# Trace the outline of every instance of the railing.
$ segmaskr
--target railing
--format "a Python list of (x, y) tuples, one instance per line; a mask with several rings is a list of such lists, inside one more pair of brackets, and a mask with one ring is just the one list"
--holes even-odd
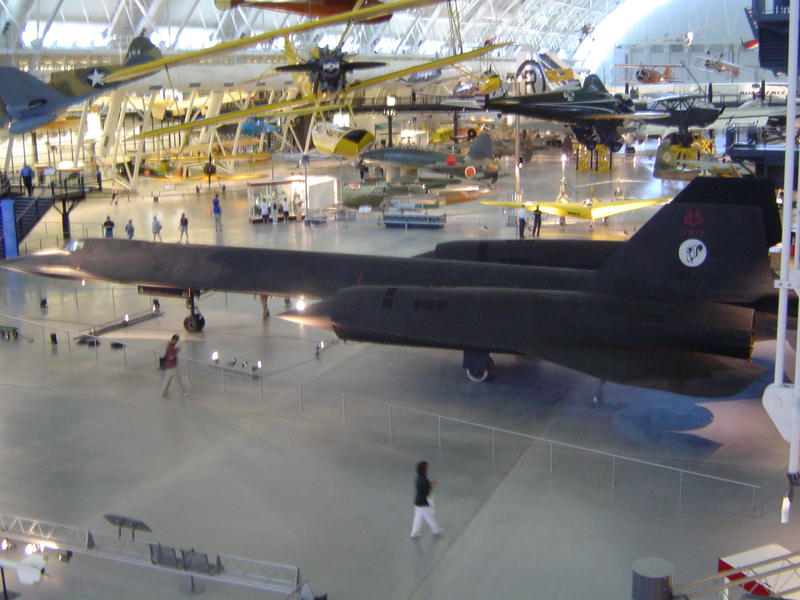
[[(271, 563), (224, 555), (218, 555), (213, 563), (209, 561), (207, 555), (198, 553), (193, 550), (183, 550), (132, 537), (110, 534), (18, 516), (0, 515), (0, 532), (6, 537), (51, 548), (55, 546), (58, 551), (68, 550), (122, 563), (129, 566), (155, 569), (174, 574), (232, 585), (279, 593), (288, 598), (301, 586), (299, 567), (276, 563)], [(160, 560), (162, 556), (172, 558), (167, 560)]]
[[(267, 370), (254, 368), (255, 360), (232, 362), (221, 357), (216, 363), (181, 356), (181, 364), (192, 392), (192, 403), (206, 404), (214, 409), (247, 414), (277, 414), (338, 423), (358, 429), (385, 434), (391, 441), (399, 436), (420, 438), (438, 448), (468, 446), (475, 452), (475, 436), (486, 441), (483, 447), (492, 462), (527, 450), (544, 452), (539, 458), (550, 474), (560, 468), (585, 469), (587, 463), (593, 463), (590, 471), (582, 479), (594, 479), (614, 490), (622, 488), (636, 492), (637, 470), (664, 476), (667, 480), (653, 484), (654, 496), (683, 505), (693, 501), (712, 502), (718, 511), (724, 504), (733, 512), (753, 518), (759, 516), (759, 508), (769, 499), (763, 495), (771, 481), (761, 484), (751, 483), (610, 452), (601, 451), (501, 427), (496, 427), (289, 381)], [(50, 332), (66, 337), (67, 357), (78, 351), (73, 337), (81, 336), (97, 362), (106, 366), (127, 369), (155, 382), (158, 377), (158, 359), (164, 350), (137, 346), (110, 336), (95, 337), (82, 332), (0, 313), (3, 324), (18, 323), (23, 338), (32, 343), (39, 339), (49, 360), (65, 356), (48, 351)], [(325, 351), (318, 344), (306, 362), (319, 358)], [(111, 349), (115, 340), (118, 350)]]

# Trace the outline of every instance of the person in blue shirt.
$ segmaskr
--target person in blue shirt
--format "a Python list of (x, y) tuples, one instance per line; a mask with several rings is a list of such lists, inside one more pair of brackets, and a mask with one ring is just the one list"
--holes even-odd
[(221, 219), (221, 210), (220, 201), (216, 193), (212, 201), (212, 213), (214, 217), (215, 227), (215, 231), (219, 232), (223, 230)]
[(33, 186), (33, 169), (26, 163), (22, 168), (20, 172), (21, 178), (29, 196), (32, 196)]

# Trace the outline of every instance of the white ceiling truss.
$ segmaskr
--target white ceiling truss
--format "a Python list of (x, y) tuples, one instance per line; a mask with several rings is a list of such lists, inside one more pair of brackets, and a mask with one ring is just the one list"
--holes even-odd
[[(5, 54), (12, 54), (21, 47), (66, 50), (73, 46), (106, 53), (111, 48), (125, 48), (131, 38), (143, 30), (155, 34), (155, 40), (166, 52), (206, 46), (299, 22), (301, 17), (255, 8), (238, 8), (224, 12), (216, 9), (212, 0), (0, 0), (0, 26), (5, 37)], [(619, 4), (621, 0), (449, 0), (453, 5), (446, 3), (396, 14), (388, 23), (352, 26), (348, 35), (347, 47), (351, 52), (366, 54), (419, 56), (451, 53), (461, 39), (465, 50), (482, 45), (486, 40), (511, 41), (517, 45), (504, 50), (505, 56), (515, 56), (521, 47), (535, 51), (543, 49), (569, 59), (583, 37)], [(308, 44), (336, 39), (344, 27), (335, 27), (310, 33), (304, 41)], [(454, 15), (458, 15), (460, 30), (453, 35)]]

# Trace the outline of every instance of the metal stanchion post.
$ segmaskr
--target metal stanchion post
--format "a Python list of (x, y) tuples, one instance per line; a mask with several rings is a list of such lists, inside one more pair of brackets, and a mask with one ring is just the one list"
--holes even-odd
[(259, 386), (259, 396), (260, 402), (263, 406), (263, 376), (259, 374), (258, 376)]
[(225, 378), (224, 367), (220, 367), (221, 377), (221, 382), (222, 392), (224, 395), (225, 391)]
[(123, 360), (125, 367), (127, 367), (127, 363), (126, 344), (123, 344), (122, 348), (123, 350)]
[(494, 462), (496, 456), (495, 453), (495, 439), (496, 431), (493, 427), (492, 430), (492, 458)]
[(441, 416), (437, 416), (437, 444), (440, 448), (442, 446), (441, 437)]
[(115, 294), (113, 286), (111, 289), (112, 303), (112, 313), (116, 314), (115, 299)]
[(615, 490), (615, 473), (616, 461), (614, 456), (612, 456), (611, 471), (611, 488)]

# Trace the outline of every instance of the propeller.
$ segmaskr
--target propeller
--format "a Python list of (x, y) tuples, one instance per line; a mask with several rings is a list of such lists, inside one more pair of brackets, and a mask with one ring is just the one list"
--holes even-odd
[(385, 62), (347, 61), (341, 48), (333, 48), (323, 47), (317, 49), (314, 57), (308, 62), (292, 65), (279, 66), (275, 70), (279, 72), (308, 72), (313, 82), (313, 90), (315, 94), (320, 92), (332, 94), (342, 90), (345, 84), (347, 72), (359, 69), (365, 69), (384, 66)]

